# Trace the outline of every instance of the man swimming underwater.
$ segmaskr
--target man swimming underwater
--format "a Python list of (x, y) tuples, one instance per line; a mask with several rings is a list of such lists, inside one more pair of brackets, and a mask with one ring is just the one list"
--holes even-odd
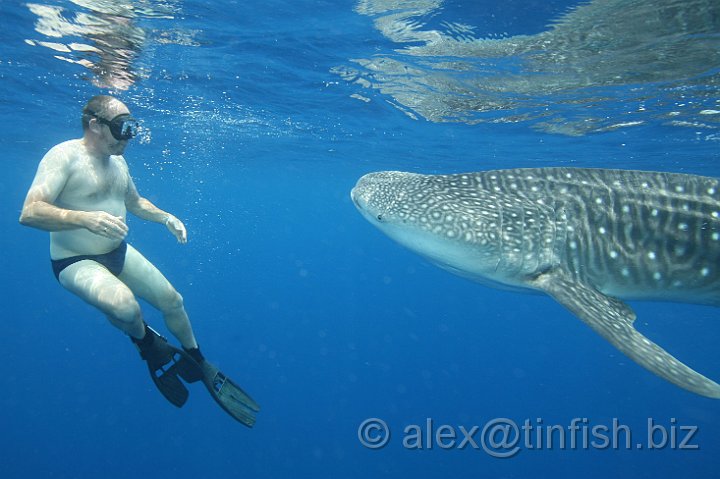
[[(127, 211), (145, 220), (164, 224), (180, 243), (187, 243), (186, 227), (178, 218), (158, 208), (138, 193), (123, 155), (129, 140), (137, 135), (138, 125), (125, 104), (111, 96), (99, 95), (89, 100), (82, 112), (83, 138), (63, 142), (50, 149), (41, 161), (25, 201), (20, 218), (22, 224), (50, 232), (50, 253), (53, 272), (62, 286), (104, 313), (112, 324), (128, 335), (148, 365), (152, 379), (162, 394), (175, 406), (182, 407), (190, 394), (180, 378), (189, 383), (202, 380), (212, 396), (231, 416), (251, 428), (260, 406), (205, 358), (198, 346), (181, 296), (157, 268), (124, 239), (127, 234), (126, 215)], [(167, 327), (182, 345), (182, 349), (176, 348), (145, 323), (136, 296), (144, 299), (163, 314)]]

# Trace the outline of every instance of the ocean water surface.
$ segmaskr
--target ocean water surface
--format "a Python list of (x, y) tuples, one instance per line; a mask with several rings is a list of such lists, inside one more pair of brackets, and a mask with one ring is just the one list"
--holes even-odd
[[(171, 0), (41, 0), (33, 2), (0, 1), (0, 107), (4, 173), (2, 179), (3, 360), (0, 364), (3, 478), (167, 477), (347, 478), (364, 477), (715, 477), (720, 463), (720, 402), (678, 389), (630, 361), (549, 297), (490, 289), (444, 272), (384, 237), (358, 214), (348, 194), (361, 174), (384, 169), (445, 173), (516, 167), (571, 166), (674, 171), (720, 177), (720, 5), (714, 0), (517, 0), (189, 1)], [(186, 222), (190, 242), (179, 246), (163, 227), (130, 218), (128, 240), (160, 268), (182, 294), (204, 354), (246, 389), (263, 407), (254, 429), (244, 428), (221, 411), (198, 384), (184, 409), (173, 408), (155, 389), (133, 345), (99, 313), (59, 287), (50, 270), (47, 234), (17, 225), (24, 197), (41, 156), (54, 144), (81, 136), (80, 111), (88, 98), (101, 93), (116, 95), (142, 122), (142, 131), (125, 155), (140, 193)], [(709, 378), (720, 379), (720, 311), (710, 306), (632, 301), (640, 331)], [(358, 436), (358, 427), (370, 418), (382, 419), (391, 431), (385, 448), (366, 447)], [(498, 444), (507, 430), (525, 435), (511, 455)], [(457, 434), (412, 442), (415, 432), (431, 428)], [(166, 334), (160, 315), (144, 304), (145, 320)], [(566, 441), (548, 442), (544, 426), (563, 428)], [(591, 434), (608, 428), (609, 444)]]

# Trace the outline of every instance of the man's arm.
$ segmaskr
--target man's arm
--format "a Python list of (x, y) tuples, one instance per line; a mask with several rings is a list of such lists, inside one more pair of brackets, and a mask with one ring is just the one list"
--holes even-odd
[(69, 161), (67, 155), (57, 146), (48, 152), (40, 163), (32, 184), (27, 194), (19, 220), (21, 224), (48, 231), (52, 231), (83, 228), (85, 223), (83, 216), (84, 212), (69, 210), (56, 207), (53, 203), (64, 187), (68, 179)]
[(169, 231), (177, 238), (178, 242), (183, 243), (187, 243), (187, 233), (184, 224), (177, 218), (173, 215), (159, 208), (145, 198), (140, 196), (134, 183), (131, 177), (128, 174), (128, 182), (129, 184), (125, 202), (127, 210), (139, 218), (149, 221), (165, 224)]

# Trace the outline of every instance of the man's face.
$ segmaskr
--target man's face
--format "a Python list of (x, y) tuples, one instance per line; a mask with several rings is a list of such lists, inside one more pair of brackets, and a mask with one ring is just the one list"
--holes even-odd
[(121, 115), (129, 115), (130, 111), (123, 103), (118, 100), (113, 100), (108, 106), (97, 121), (100, 127), (100, 139), (107, 149), (108, 154), (113, 155), (122, 155), (126, 148), (129, 140), (125, 139), (119, 140), (114, 136), (111, 127), (107, 124)]

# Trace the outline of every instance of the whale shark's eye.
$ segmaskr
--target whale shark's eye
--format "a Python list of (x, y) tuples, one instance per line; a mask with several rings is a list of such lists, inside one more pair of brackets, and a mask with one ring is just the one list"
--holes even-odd
[(378, 214), (377, 216), (377, 220), (380, 221), (382, 221), (383, 217), (383, 215), (382, 214)]

